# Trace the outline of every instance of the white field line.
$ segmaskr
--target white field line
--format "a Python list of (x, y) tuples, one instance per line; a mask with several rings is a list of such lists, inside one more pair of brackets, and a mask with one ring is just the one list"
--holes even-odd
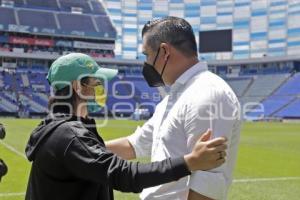
[(242, 183), (257, 182), (265, 182), (272, 181), (270, 182), (275, 181), (283, 181), (296, 180), (300, 180), (300, 177), (276, 177), (272, 178), (257, 178), (241, 179), (237, 179), (233, 180), (233, 183)]
[(23, 193), (0, 193), (0, 197), (4, 197), (15, 196), (24, 196), (25, 195), (24, 191)]
[(27, 159), (25, 155), (26, 154), (19, 151), (12, 146), (7, 144), (0, 140), (0, 144), (1, 144), (8, 149), (21, 157), (25, 159)]

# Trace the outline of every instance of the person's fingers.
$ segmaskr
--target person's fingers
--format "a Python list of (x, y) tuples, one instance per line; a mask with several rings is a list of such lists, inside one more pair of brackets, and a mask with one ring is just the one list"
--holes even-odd
[(220, 159), (221, 157), (220, 158), (220, 153), (215, 153), (211, 155), (211, 159), (212, 161), (216, 161)]
[(223, 158), (225, 158), (227, 156), (227, 152), (226, 151), (222, 151), (221, 153)]
[(225, 151), (227, 148), (227, 144), (222, 144), (211, 148), (210, 149), (213, 153), (218, 152)]
[(227, 138), (223, 137), (220, 137), (213, 139), (209, 141), (208, 142), (207, 148), (208, 147), (209, 148), (220, 145), (226, 142), (227, 142)]
[(225, 163), (226, 159), (224, 158), (220, 159), (219, 158), (216, 162), (216, 165), (219, 166), (220, 166)]
[(211, 152), (210, 159), (214, 161), (218, 160), (222, 158), (225, 158), (227, 154), (225, 151), (213, 151), (215, 152)]
[(198, 140), (198, 141), (205, 142), (209, 140), (211, 138), (212, 132), (209, 128), (205, 133), (201, 135), (201, 136)]

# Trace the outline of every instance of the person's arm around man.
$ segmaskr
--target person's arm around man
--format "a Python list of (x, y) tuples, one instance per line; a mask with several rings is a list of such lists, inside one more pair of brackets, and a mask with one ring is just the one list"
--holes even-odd
[(155, 114), (141, 127), (137, 127), (136, 131), (131, 135), (130, 136), (108, 141), (105, 143), (107, 148), (116, 154), (124, 159), (129, 160), (134, 159), (138, 157), (150, 157), (151, 155), (152, 143), (153, 132), (154, 130)]
[(108, 149), (116, 154), (122, 158), (127, 160), (131, 160), (136, 158), (136, 155), (133, 147), (129, 141), (126, 137), (122, 137), (124, 138), (120, 138), (109, 141), (105, 143), (107, 148)]

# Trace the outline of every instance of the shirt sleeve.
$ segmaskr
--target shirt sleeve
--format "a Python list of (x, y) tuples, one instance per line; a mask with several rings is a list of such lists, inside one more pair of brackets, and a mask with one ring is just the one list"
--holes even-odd
[(194, 191), (210, 198), (218, 200), (226, 199), (228, 189), (231, 182), (233, 169), (237, 148), (237, 143), (232, 143), (233, 134), (234, 127), (238, 120), (238, 110), (239, 106), (238, 102), (233, 102), (223, 94), (220, 94), (217, 89), (209, 92), (204, 92), (205, 96), (200, 94), (198, 95), (196, 104), (195, 102), (191, 103), (187, 110), (185, 125), (185, 129), (187, 136), (187, 147), (190, 152), (200, 135), (200, 134), (205, 132), (209, 127), (213, 132), (213, 138), (224, 136), (228, 138), (228, 143), (227, 160), (222, 166), (208, 171), (199, 171), (193, 172), (189, 179), (188, 186)]
[(128, 140), (134, 148), (135, 152), (137, 158), (142, 157), (150, 157), (152, 148), (153, 136), (154, 127), (155, 115), (147, 121), (142, 127), (137, 127), (137, 128), (133, 134), (127, 137)]
[[(64, 166), (76, 177), (80, 179), (109, 185), (114, 189), (124, 192), (141, 192), (143, 188), (154, 186), (177, 180), (190, 174), (183, 158), (166, 159), (160, 162), (156, 162), (145, 164), (130, 162), (122, 159), (106, 149), (102, 143), (86, 131), (87, 132), (73, 138), (69, 143), (63, 154)], [(84, 131), (86, 130), (75, 130), (78, 131)], [(152, 178), (154, 177), (160, 177), (158, 178)]]

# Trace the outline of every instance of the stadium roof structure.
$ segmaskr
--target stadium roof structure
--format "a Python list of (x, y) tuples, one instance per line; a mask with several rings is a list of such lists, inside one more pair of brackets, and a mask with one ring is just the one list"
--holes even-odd
[[(16, 4), (13, 6), (4, 6), (0, 4), (0, 30), (5, 31), (12, 32), (29, 33), (39, 35), (61, 36), (66, 37), (91, 39), (100, 40), (115, 40), (117, 35), (116, 30), (107, 14), (99, 1), (82, 1), (78, 0), (74, 1), (66, 0), (59, 0), (60, 7), (56, 7), (59, 5), (45, 5), (46, 2), (53, 2), (51, 1), (31, 0), (24, 4)], [(81, 5), (81, 8), (72, 6)], [(79, 11), (73, 11), (76, 7)]]

